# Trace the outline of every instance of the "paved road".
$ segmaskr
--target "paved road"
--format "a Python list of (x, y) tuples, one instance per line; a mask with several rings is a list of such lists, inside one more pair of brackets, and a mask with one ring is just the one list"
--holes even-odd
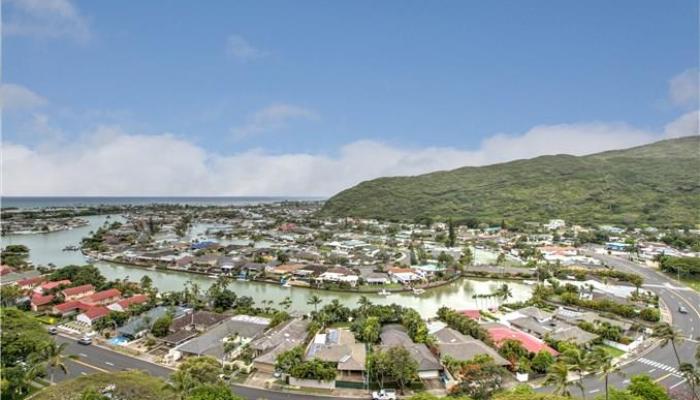
[[(77, 359), (65, 358), (68, 371), (68, 375), (59, 370), (54, 371), (54, 378), (56, 382), (98, 372), (111, 372), (131, 369), (142, 370), (151, 375), (167, 379), (173, 370), (134, 358), (94, 345), (82, 345), (77, 343), (76, 339), (57, 335), (55, 340), (59, 343), (69, 343), (65, 354), (78, 356)], [(292, 393), (284, 393), (267, 391), (262, 389), (234, 386), (233, 391), (247, 399), (256, 400), (260, 399), (277, 400), (301, 400), (308, 399), (308, 395)], [(332, 397), (339, 400), (355, 400), (350, 398)]]
[(57, 381), (73, 378), (90, 373), (120, 371), (130, 369), (143, 370), (151, 375), (166, 378), (173, 370), (153, 364), (93, 345), (82, 345), (77, 343), (76, 339), (62, 336), (55, 336), (57, 343), (69, 343), (65, 354), (77, 356), (76, 359), (67, 358), (66, 362), (68, 369), (67, 375), (60, 371), (54, 371), (54, 379)]
[[(588, 254), (619, 270), (629, 272), (634, 272), (643, 276), (645, 280), (644, 288), (656, 292), (672, 312), (672, 325), (682, 332), (688, 339), (677, 345), (678, 352), (682, 360), (688, 362), (694, 362), (694, 356), (698, 343), (696, 339), (700, 334), (700, 294), (652, 268), (644, 266), (626, 259), (605, 254)], [(670, 344), (664, 348), (658, 347), (634, 361), (623, 367), (624, 377), (616, 376), (610, 378), (610, 383), (618, 387), (626, 385), (629, 381), (629, 377), (638, 374), (647, 374), (671, 390), (684, 385), (684, 381), (676, 369), (678, 364)], [(585, 379), (584, 384), (587, 394), (595, 395), (602, 391), (602, 384), (599, 377), (592, 376)], [(682, 305), (688, 310), (687, 314), (678, 313), (678, 308)]]

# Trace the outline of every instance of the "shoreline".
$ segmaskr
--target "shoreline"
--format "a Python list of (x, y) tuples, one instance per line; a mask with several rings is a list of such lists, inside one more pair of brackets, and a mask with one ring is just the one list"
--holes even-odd
[[(214, 280), (223, 275), (216, 274), (200, 271), (181, 269), (159, 267), (152, 265), (144, 265), (112, 260), (98, 258), (92, 261), (85, 261), (89, 264), (100, 262), (128, 267), (138, 268), (155, 272), (170, 272), (178, 274), (189, 274), (207, 277)], [(442, 287), (464, 279), (487, 281), (496, 279), (499, 280), (523, 282), (529, 278), (513, 276), (484, 276), (483, 274), (463, 273), (449, 279), (430, 283), (424, 285), (414, 286), (427, 291)], [(378, 295), (380, 291), (384, 290), (391, 294), (400, 293), (409, 293), (413, 291), (414, 287), (389, 288), (383, 287), (385, 285), (376, 285), (376, 289), (372, 290), (362, 290), (335, 288), (320, 288), (304, 285), (297, 285), (291, 284), (291, 287), (306, 289), (313, 291), (326, 292), (364, 294), (369, 294)], [(263, 279), (259, 280), (253, 279), (249, 279), (242, 282), (265, 284), (282, 287), (278, 281), (269, 280)], [(229, 277), (236, 280), (234, 276)]]

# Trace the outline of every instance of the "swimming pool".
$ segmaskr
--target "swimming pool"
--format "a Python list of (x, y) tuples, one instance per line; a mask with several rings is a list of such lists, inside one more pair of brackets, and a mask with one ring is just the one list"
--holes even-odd
[(128, 338), (127, 338), (123, 336), (119, 336), (112, 338), (107, 341), (111, 344), (121, 346), (125, 345), (129, 342)]

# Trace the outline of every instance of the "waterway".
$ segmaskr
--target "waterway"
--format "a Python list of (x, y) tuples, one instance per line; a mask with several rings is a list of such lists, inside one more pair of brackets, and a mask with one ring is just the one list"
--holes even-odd
[[(480, 308), (495, 306), (500, 301), (496, 299), (473, 299), (473, 294), (488, 294), (493, 292), (505, 281), (462, 279), (447, 285), (427, 290), (424, 294), (417, 296), (410, 292), (395, 293), (385, 297), (374, 293), (364, 294), (375, 304), (389, 304), (394, 303), (413, 308), (426, 317), (433, 316), (440, 307), (445, 306), (457, 309)], [(81, 265), (87, 263), (81, 252), (61, 251), (66, 246), (79, 244), (81, 239), (104, 224), (123, 220), (119, 215), (111, 216), (94, 216), (84, 217), (89, 221), (89, 225), (69, 230), (42, 234), (20, 235), (9, 235), (1, 238), (0, 242), (3, 247), (10, 244), (24, 244), (30, 248), (30, 259), (36, 265), (47, 265), (52, 264), (58, 267), (73, 264)], [(335, 299), (352, 308), (356, 306), (361, 293), (324, 291), (296, 287), (288, 288), (266, 283), (233, 281), (230, 287), (240, 296), (252, 296), (258, 305), (267, 300), (278, 303), (288, 296), (292, 299), (292, 310), (309, 311), (314, 308), (306, 303), (311, 294), (316, 294), (322, 299), (324, 304)], [(157, 288), (161, 291), (182, 290), (188, 280), (195, 282), (205, 291), (215, 280), (207, 276), (169, 271), (159, 271), (104, 262), (94, 263), (108, 279), (128, 279), (136, 282), (144, 275), (150, 276)], [(508, 301), (516, 301), (528, 299), (532, 290), (529, 286), (519, 282), (507, 281), (514, 296)], [(202, 232), (202, 228), (193, 230), (198, 234)]]

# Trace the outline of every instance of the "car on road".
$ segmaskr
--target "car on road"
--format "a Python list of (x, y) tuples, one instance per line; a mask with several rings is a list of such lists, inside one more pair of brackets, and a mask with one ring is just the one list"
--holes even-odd
[(78, 341), (79, 344), (88, 345), (90, 345), (92, 342), (92, 338), (88, 336), (82, 336)]
[(375, 400), (396, 400), (397, 398), (396, 391), (392, 389), (383, 389), (379, 391), (374, 391), (372, 394), (372, 399)]
[(58, 332), (56, 327), (54, 326), (52, 326), (48, 328), (48, 333), (51, 335), (56, 335)]
[(682, 305), (678, 307), (678, 312), (683, 314), (687, 314), (688, 312), (687, 308), (683, 307), (685, 306), (682, 306)]

